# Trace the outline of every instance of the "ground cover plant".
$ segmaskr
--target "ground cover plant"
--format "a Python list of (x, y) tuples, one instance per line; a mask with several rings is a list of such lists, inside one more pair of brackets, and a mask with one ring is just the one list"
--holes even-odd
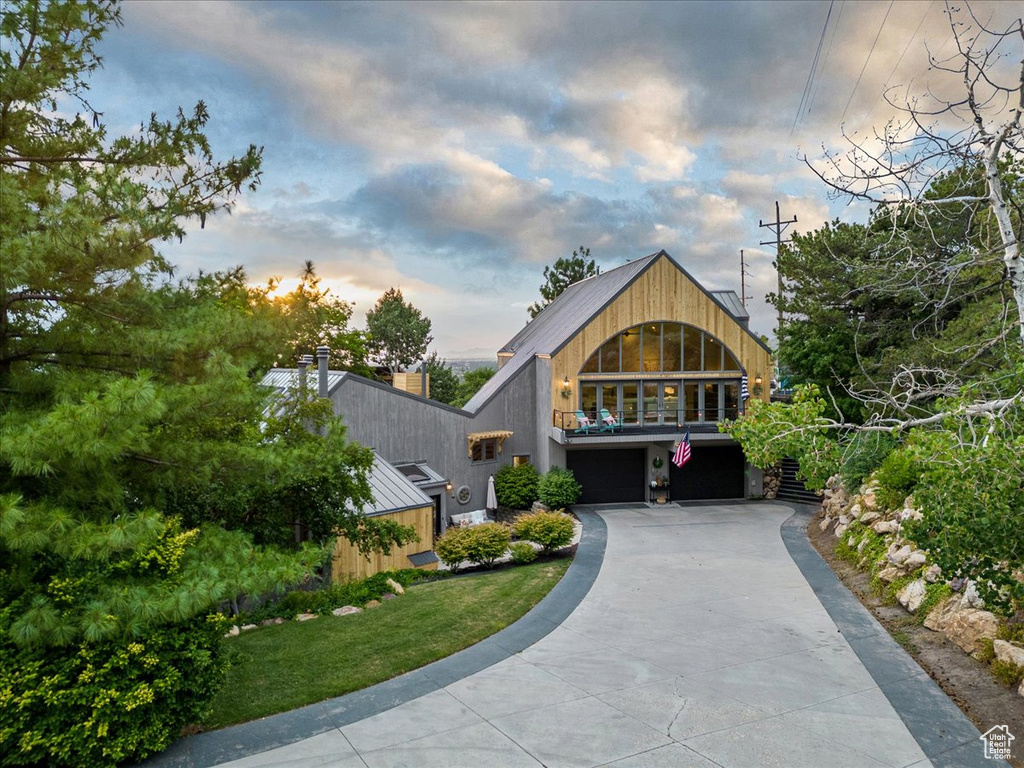
[(325, 616), (313, 621), (287, 623), (244, 633), (228, 641), (234, 659), (224, 688), (213, 701), (213, 712), (204, 725), (214, 729), (284, 711), (360, 689), (417, 668), (476, 643), (513, 622), (539, 602), (564, 574), (571, 561), (565, 557), (508, 569), (414, 586), (402, 597), (356, 615), (340, 617)]

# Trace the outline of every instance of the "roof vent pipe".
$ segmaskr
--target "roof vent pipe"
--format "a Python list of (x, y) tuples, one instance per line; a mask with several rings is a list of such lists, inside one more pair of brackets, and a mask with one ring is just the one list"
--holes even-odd
[(427, 360), (423, 360), (421, 366), (421, 394), (424, 399), (428, 398), (428, 364)]
[(325, 399), (328, 395), (328, 362), (330, 354), (330, 349), (326, 346), (318, 346), (316, 349), (316, 355), (318, 363), (318, 396)]
[(307, 367), (310, 361), (307, 355), (298, 355), (297, 362), (298, 382), (300, 391), (305, 391), (307, 386)]

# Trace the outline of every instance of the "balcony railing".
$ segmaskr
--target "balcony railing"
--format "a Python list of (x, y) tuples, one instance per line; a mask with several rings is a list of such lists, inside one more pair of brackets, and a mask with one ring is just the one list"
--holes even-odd
[[(566, 432), (585, 434), (614, 434), (621, 431), (636, 432), (647, 431), (665, 433), (694, 427), (709, 431), (717, 428), (718, 421), (737, 419), (741, 411), (737, 406), (732, 408), (647, 410), (640, 412), (635, 410), (619, 411), (609, 411), (616, 422), (613, 429), (609, 424), (603, 423), (600, 412), (553, 410), (553, 426)], [(580, 423), (579, 414), (583, 415), (591, 422), (589, 427)]]

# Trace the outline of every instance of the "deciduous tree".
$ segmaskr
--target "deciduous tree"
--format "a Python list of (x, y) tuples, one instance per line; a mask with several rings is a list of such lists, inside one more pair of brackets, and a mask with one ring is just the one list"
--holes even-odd
[(404, 301), (401, 289), (391, 288), (382, 295), (366, 316), (370, 350), (378, 363), (392, 375), (410, 367), (423, 359), (427, 348), (433, 338), (430, 334), (431, 321), (409, 302)]

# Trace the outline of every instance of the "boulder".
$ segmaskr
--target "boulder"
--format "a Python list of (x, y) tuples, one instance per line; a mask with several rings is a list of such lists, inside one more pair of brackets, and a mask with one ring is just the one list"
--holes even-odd
[(389, 592), (382, 594), (381, 599), (382, 602), (396, 599), (398, 597), (394, 594)]
[(985, 638), (994, 640), (998, 629), (998, 621), (994, 614), (987, 611), (961, 606), (961, 597), (955, 596), (941, 603), (929, 614), (924, 623), (930, 629), (940, 631), (967, 653), (973, 654), (981, 649), (981, 641)]
[(870, 525), (879, 520), (882, 519), (882, 515), (876, 511), (870, 511), (865, 513), (859, 518), (861, 523), (865, 525)]
[(831, 519), (827, 517), (824, 517), (819, 524), (820, 531), (825, 531), (831, 524)]
[(925, 553), (918, 551), (913, 551), (910, 555), (904, 562), (904, 567), (909, 569), (912, 571), (924, 565), (927, 559)]
[(358, 607), (349, 605), (337, 608), (332, 611), (332, 614), (336, 616), (342, 616), (356, 614), (362, 612), (362, 609)]
[(317, 614), (309, 613), (302, 613), (295, 616), (295, 621), (306, 621), (315, 619), (319, 618)]
[(876, 501), (875, 490), (877, 486), (872, 485), (862, 494), (861, 501), (863, 507), (869, 509), (876, 509)]
[(240, 632), (238, 625), (232, 625), (228, 632), (223, 636), (226, 637), (237, 636)]
[(279, 618), (266, 619), (260, 622), (259, 626), (263, 627), (282, 624), (286, 621), (282, 618), (278, 617)]
[(253, 630), (257, 628), (257, 624), (246, 624), (241, 627), (241, 631), (246, 631)]
[(848, 526), (855, 518), (845, 514), (841, 514), (838, 519), (839, 524), (844, 526)]
[(370, 600), (365, 604), (365, 608), (368, 609), (372, 608), (379, 607), (381, 603), (377, 600)]
[(915, 613), (918, 609), (925, 598), (926, 590), (925, 580), (918, 579), (909, 583), (901, 590), (897, 594), (897, 600), (910, 612)]
[(837, 538), (841, 537), (846, 531), (848, 526), (844, 524), (838, 524), (835, 529), (834, 534)]
[(1023, 679), (1018, 690), (1018, 695), (1022, 697), (1024, 697), (1024, 681)]
[(973, 581), (968, 581), (964, 590), (961, 602), (961, 607), (978, 608), (982, 608), (984, 604)]
[(922, 512), (909, 507), (902, 510), (899, 515), (900, 520), (908, 520), (906, 519), (920, 520), (924, 517)]
[(879, 579), (888, 583), (893, 581), (900, 577), (901, 573), (900, 569), (893, 565), (889, 565), (878, 573), (878, 577)]
[(386, 581), (387, 586), (390, 588), (391, 592), (397, 595), (404, 595), (405, 591), (401, 584), (390, 578), (389, 577)]
[(895, 521), (882, 520), (873, 524), (871, 527), (877, 533), (883, 535), (892, 533), (896, 533), (899, 529), (899, 524)]
[(941, 577), (942, 570), (938, 565), (932, 564), (924, 570), (923, 577), (927, 583), (936, 583)]
[(993, 643), (993, 647), (996, 659), (1008, 663), (1024, 668), (1024, 649), (1004, 640), (996, 639)]
[(862, 554), (864, 550), (867, 546), (869, 542), (869, 538), (864, 538), (857, 544), (856, 550), (858, 554)]
[(856, 519), (860, 517), (862, 512), (861, 504), (855, 502), (848, 511), (849, 515)]
[(547, 512), (551, 511), (551, 508), (539, 501), (534, 501), (531, 507), (531, 512), (535, 512), (542, 511)]
[(912, 551), (910, 545), (905, 545), (888, 556), (888, 560), (895, 565), (901, 565), (905, 563), (911, 555)]

